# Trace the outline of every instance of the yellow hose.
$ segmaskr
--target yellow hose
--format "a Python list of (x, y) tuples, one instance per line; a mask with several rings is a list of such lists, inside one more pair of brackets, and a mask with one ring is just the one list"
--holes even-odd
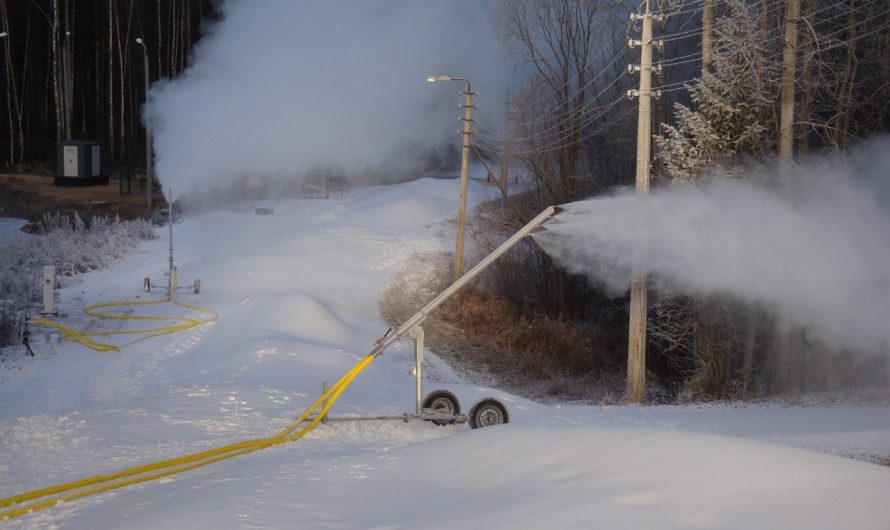
[[(317, 425), (356, 376), (375, 359), (375, 355), (368, 355), (343, 376), (295, 420), (273, 437), (247, 440), (175, 458), (137, 466), (106, 475), (95, 476), (24, 493), (0, 500), (0, 508), (11, 506), (29, 501), (37, 501), (0, 512), (0, 520), (16, 517), (63, 502), (179, 473), (283, 443), (300, 439)], [(298, 426), (320, 407), (319, 411), (308, 424), (294, 434)]]
[[(197, 306), (186, 304), (178, 300), (174, 294), (163, 299), (151, 300), (124, 301), (95, 304), (82, 309), (84, 313), (94, 317), (112, 319), (163, 322), (174, 322), (174, 325), (138, 329), (111, 331), (90, 331), (84, 332), (78, 331), (41, 317), (32, 319), (32, 324), (53, 327), (63, 332), (65, 339), (77, 343), (98, 352), (118, 351), (123, 347), (151, 338), (187, 330), (217, 320), (218, 316), (215, 312)], [(203, 319), (167, 316), (124, 315), (101, 312), (96, 310), (112, 307), (152, 305), (162, 304), (167, 302), (206, 315)], [(94, 336), (131, 335), (140, 334), (145, 336), (121, 346), (100, 342), (89, 337)]]
[[(0, 500), (0, 508), (23, 504), (0, 513), (0, 519), (12, 518), (63, 502), (179, 473), (283, 443), (300, 439), (313, 429), (323, 418), (345, 389), (360, 372), (375, 359), (375, 355), (368, 355), (337, 381), (295, 420), (273, 437), (247, 440), (179, 457), (133, 467), (109, 474), (90, 477), (20, 494)], [(131, 334), (141, 334), (146, 335), (126, 345), (150, 338), (186, 330), (216, 320), (219, 316), (212, 311), (180, 302), (173, 294), (167, 298), (155, 300), (111, 302), (92, 305), (83, 310), (86, 314), (99, 318), (148, 321), (173, 321), (174, 325), (133, 330), (80, 332), (43, 318), (32, 319), (33, 324), (55, 327), (64, 333), (66, 339), (76, 342), (96, 351), (119, 351), (122, 346), (99, 342), (89, 337)], [(162, 304), (166, 301), (207, 316), (202, 319), (160, 316), (124, 315), (101, 312), (97, 310), (112, 307)], [(316, 415), (302, 429), (296, 430), (316, 410)]]

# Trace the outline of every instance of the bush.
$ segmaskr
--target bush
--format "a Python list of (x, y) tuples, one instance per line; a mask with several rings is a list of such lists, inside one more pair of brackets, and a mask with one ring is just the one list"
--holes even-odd
[(0, 346), (8, 345), (15, 340), (21, 325), (16, 315), (35, 309), (41, 298), (42, 267), (49, 265), (54, 266), (60, 284), (79, 274), (102, 269), (124, 258), (136, 249), (140, 241), (155, 238), (151, 224), (143, 220), (122, 220), (118, 217), (96, 216), (85, 220), (76, 213), (71, 216), (55, 213), (44, 215), (37, 227), (37, 234), (28, 237), (18, 238), (5, 245), (0, 262)]
[[(614, 347), (609, 341), (612, 334), (591, 322), (574, 323), (544, 314), (522, 314), (507, 298), (475, 284), (448, 300), (423, 323), (429, 345), (459, 370), (481, 373), (522, 394), (538, 398), (559, 397), (563, 399), (602, 400), (619, 393), (620, 385), (613, 376), (607, 353)], [(443, 253), (413, 255), (383, 292), (380, 303), (381, 313), (391, 325), (400, 325), (448, 286), (451, 256)]]

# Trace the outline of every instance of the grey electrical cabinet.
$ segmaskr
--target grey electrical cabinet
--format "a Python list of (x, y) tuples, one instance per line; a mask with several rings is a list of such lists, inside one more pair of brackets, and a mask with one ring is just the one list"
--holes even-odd
[(101, 144), (95, 141), (74, 140), (58, 142), (57, 172), (56, 172), (55, 185), (78, 185), (107, 184), (108, 180), (107, 176), (103, 174), (101, 156)]

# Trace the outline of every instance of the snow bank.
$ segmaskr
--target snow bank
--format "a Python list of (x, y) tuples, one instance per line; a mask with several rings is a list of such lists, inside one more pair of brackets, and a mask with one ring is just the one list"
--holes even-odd
[[(846, 408), (548, 407), (490, 388), (453, 382), (456, 374), (448, 373), (448, 384), (425, 381), (426, 391), (442, 386), (458, 394), (465, 412), (479, 397), (496, 396), (509, 406), (511, 424), (475, 432), (462, 425), (437, 427), (427, 423), (377, 422), (323, 425), (305, 439), (176, 476), (59, 506), (3, 524), (4, 528), (457, 528), (885, 528), (890, 516), (890, 469), (810, 450), (890, 458), (890, 407)], [(183, 282), (201, 277), (201, 295), (182, 294), (186, 301), (217, 310), (221, 319), (212, 325), (139, 343), (115, 354), (100, 354), (44, 336), (34, 337), (38, 357), (29, 358), (0, 387), (0, 496), (274, 433), (316, 399), (323, 381), (335, 381), (364, 355), (386, 328), (377, 311), (377, 296), (388, 278), (412, 251), (450, 248), (454, 231), (448, 220), (456, 207), (458, 181), (425, 179), (404, 185), (355, 190), (339, 201), (273, 201), (274, 215), (219, 212), (188, 218), (175, 226), (176, 259)], [(95, 302), (140, 297), (143, 277), (161, 278), (167, 263), (165, 229), (157, 231), (162, 239), (144, 242), (137, 253), (106, 271), (83, 275), (80, 285), (59, 290), (59, 306), (78, 327), (96, 325), (77, 315), (81, 307)], [(336, 415), (393, 414), (414, 410), (411, 343), (397, 343), (357, 378), (331, 412)], [(493, 192), (471, 181), (471, 201), (480, 201)], [(431, 351), (429, 362), (442, 365)]]

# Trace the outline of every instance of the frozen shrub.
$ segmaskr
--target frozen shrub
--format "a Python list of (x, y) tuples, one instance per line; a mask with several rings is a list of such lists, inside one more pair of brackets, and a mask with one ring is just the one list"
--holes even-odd
[(96, 216), (85, 220), (76, 213), (71, 216), (55, 213), (44, 215), (38, 227), (38, 234), (9, 241), (0, 250), (0, 347), (15, 339), (18, 329), (16, 315), (34, 308), (40, 302), (42, 270), (43, 266), (50, 265), (54, 266), (61, 283), (78, 274), (102, 269), (132, 253), (141, 241), (155, 238), (151, 224), (143, 220), (122, 220), (117, 216)]
[[(542, 314), (522, 314), (505, 297), (486, 288), (484, 282), (478, 282), (447, 301), (423, 323), (429, 347), (460, 371), (469, 370), (497, 380), (501, 384), (527, 396), (545, 399), (557, 397), (565, 399), (603, 400), (608, 392), (618, 392), (610, 374), (617, 373), (616, 367), (608, 365), (606, 352), (615, 348), (610, 341), (611, 332), (592, 322), (571, 322)], [(381, 295), (380, 308), (382, 316), (393, 326), (400, 325), (449, 285), (450, 255), (441, 253), (411, 255), (402, 270), (396, 274)]]

